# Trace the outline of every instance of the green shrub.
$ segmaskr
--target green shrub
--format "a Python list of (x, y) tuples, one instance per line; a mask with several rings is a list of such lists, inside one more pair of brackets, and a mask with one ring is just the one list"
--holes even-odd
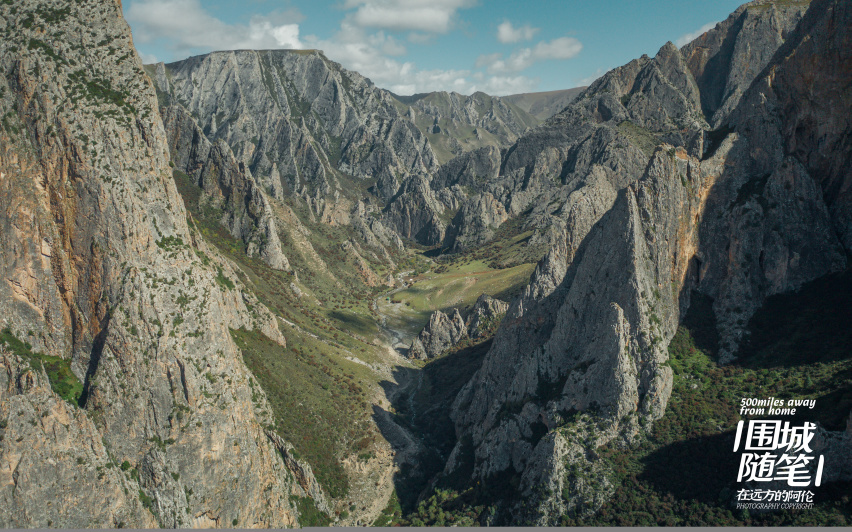
[(47, 374), (52, 390), (64, 400), (75, 406), (79, 406), (84, 388), (83, 384), (71, 370), (69, 361), (62, 358), (32, 351), (32, 346), (28, 343), (19, 340), (7, 327), (0, 332), (0, 343), (5, 343), (13, 353), (23, 358), (35, 369), (43, 369)]

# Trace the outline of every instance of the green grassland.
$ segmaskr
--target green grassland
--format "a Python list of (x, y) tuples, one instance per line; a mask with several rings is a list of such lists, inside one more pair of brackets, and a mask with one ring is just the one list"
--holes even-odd
[[(524, 229), (524, 217), (508, 220), (498, 228), (493, 239), (479, 247), (456, 254), (439, 256), (431, 269), (414, 277), (409, 287), (389, 293), (390, 302), (383, 298), (379, 301), (380, 310), (391, 321), (394, 328), (405, 330), (408, 335), (415, 336), (427, 322), (432, 312), (436, 310), (448, 311), (453, 308), (463, 309), (472, 305), (482, 293), (510, 302), (528, 283), (536, 264), (546, 253), (545, 246), (533, 246), (529, 244), (533, 231)], [(423, 250), (425, 255), (434, 254), (437, 250)]]
[[(235, 341), (270, 402), (277, 432), (293, 444), (296, 452), (310, 463), (318, 480), (332, 497), (343, 497), (348, 489), (349, 481), (340, 463), (347, 456), (369, 447), (377, 437), (376, 429), (368, 419), (372, 412), (371, 404), (379, 376), (366, 366), (352, 361), (348, 357), (371, 363), (382, 360), (380, 349), (372, 343), (378, 331), (369, 303), (375, 290), (347, 272), (347, 258), (338, 244), (350, 236), (342, 228), (305, 222), (306, 215), (299, 217), (311, 233), (312, 253), (327, 265), (326, 269), (318, 268), (291, 234), (282, 232), (282, 248), (299, 275), (271, 269), (258, 258), (246, 256), (244, 243), (232, 237), (219, 222), (222, 212), (203, 204), (200, 189), (180, 172), (175, 172), (175, 181), (187, 207), (190, 224), (197, 232), (194, 238), (202, 238), (239, 267), (236, 272), (244, 286), (282, 320), (278, 323), (288, 343), (286, 350), (256, 331), (232, 331)], [(301, 296), (295, 293), (290, 284), (295, 284), (302, 292)], [(225, 277), (223, 285), (233, 282)]]
[(325, 345), (309, 337), (290, 337), (291, 347), (286, 350), (257, 331), (231, 331), (247, 365), (266, 394), (272, 408), (275, 424), (273, 428), (284, 438), (293, 444), (297, 454), (309, 462), (318, 480), (334, 498), (346, 495), (348, 484), (345, 472), (340, 464), (341, 457), (348, 455), (351, 449), (367, 449), (379, 435), (370, 421), (370, 411), (364, 385), (371, 379), (358, 366), (328, 353)]
[(478, 297), (484, 293), (495, 297), (509, 299), (528, 283), (535, 264), (523, 264), (504, 269), (494, 269), (480, 260), (470, 262), (456, 263), (448, 267), (441, 273), (427, 273), (415, 278), (409, 287), (395, 292), (391, 295), (391, 301), (379, 301), (380, 307), (384, 313), (400, 316), (400, 320), (412, 331), (419, 331), (427, 323), (432, 312), (436, 310), (462, 309), (473, 305)]

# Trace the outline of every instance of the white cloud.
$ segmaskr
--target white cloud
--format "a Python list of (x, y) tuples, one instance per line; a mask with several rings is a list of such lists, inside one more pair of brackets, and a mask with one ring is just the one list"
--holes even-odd
[[(538, 86), (538, 80), (508, 72), (491, 72), (487, 75), (478, 65), (476, 69), (443, 69), (419, 70), (414, 62), (404, 60), (408, 44), (415, 45), (427, 42), (451, 28), (457, 10), (474, 4), (471, 0), (346, 0), (345, 7), (355, 10), (345, 15), (336, 34), (325, 40), (312, 35), (300, 36), (299, 23), (302, 19), (299, 13), (286, 12), (254, 17), (247, 24), (227, 23), (213, 16), (196, 0), (126, 0), (126, 18), (131, 22), (137, 44), (154, 43), (181, 56), (191, 52), (238, 49), (289, 48), (316, 48), (324, 51), (327, 57), (342, 64), (346, 68), (367, 76), (377, 85), (402, 95), (442, 90), (469, 94), (478, 90), (497, 95), (532, 91)], [(551, 49), (557, 41), (541, 43), (532, 50), (533, 60), (560, 54)], [(409, 20), (407, 8), (427, 10), (434, 13), (419, 22)], [(405, 39), (387, 32), (402, 28), (409, 32)], [(368, 18), (381, 11), (389, 16), (381, 20)], [(158, 59), (152, 55), (144, 55), (145, 62), (154, 62)], [(499, 53), (490, 58), (492, 62), (502, 59)], [(380, 21), (383, 29), (377, 31), (368, 29), (379, 26)]]
[(505, 44), (510, 43), (515, 43), (524, 40), (530, 40), (539, 32), (539, 28), (535, 28), (527, 24), (518, 28), (515, 28), (510, 21), (506, 20), (498, 26), (497, 34), (497, 38), (500, 42)]
[(477, 59), (475, 64), (476, 68), (488, 67), (499, 61), (501, 61), (503, 56), (500, 52), (491, 54), (480, 55)]
[(545, 60), (562, 60), (572, 58), (579, 54), (583, 47), (580, 41), (572, 37), (562, 37), (549, 41), (542, 41), (532, 48), (523, 48), (512, 53), (509, 57), (504, 59), (501, 54), (492, 54), (480, 56), (477, 61), (477, 67), (487, 66), (489, 73), (497, 74), (523, 71), (537, 62)]
[(128, 20), (133, 26), (134, 40), (138, 43), (147, 43), (162, 38), (169, 40), (169, 47), (178, 53), (200, 48), (205, 51), (240, 49), (303, 48), (299, 35), (299, 25), (291, 21), (300, 21), (301, 17), (297, 12), (275, 13), (269, 15), (252, 17), (248, 24), (228, 24), (212, 16), (205, 11), (198, 0), (136, 0), (129, 5), (125, 13)]
[(601, 68), (599, 68), (589, 76), (576, 81), (576, 86), (588, 86), (606, 73), (608, 70)]
[(408, 34), (407, 38), (411, 43), (420, 44), (428, 44), (434, 41), (435, 37), (435, 34), (421, 33), (416, 32), (412, 32)]
[(309, 47), (324, 50), (327, 57), (371, 79), (377, 86), (385, 88), (397, 94), (404, 95), (435, 91), (452, 91), (467, 94), (480, 90), (489, 94), (500, 95), (532, 91), (538, 84), (538, 80), (522, 76), (486, 76), (481, 72), (465, 69), (443, 69), (419, 70), (414, 62), (401, 61), (388, 56), (386, 52), (389, 42), (395, 42), (392, 37), (380, 32), (370, 35), (362, 28), (345, 19), (339, 31), (331, 39), (323, 40), (311, 35), (305, 36), (304, 41)]
[(569, 59), (579, 54), (582, 49), (582, 45), (579, 40), (571, 37), (561, 37), (548, 42), (541, 42), (537, 44), (533, 50), (533, 57), (539, 60), (546, 59)]
[(678, 48), (682, 47), (716, 26), (718, 22), (711, 22), (704, 25), (700, 28), (693, 32), (684, 34), (677, 38), (674, 43)]
[(346, 0), (344, 7), (350, 9), (357, 8), (352, 17), (353, 23), (361, 27), (383, 28), (398, 31), (408, 30), (431, 33), (446, 33), (452, 25), (457, 11), (474, 5), (476, 0)]
[(159, 61), (155, 55), (146, 53), (139, 53), (140, 57), (144, 65), (145, 64), (151, 64), (158, 63)]

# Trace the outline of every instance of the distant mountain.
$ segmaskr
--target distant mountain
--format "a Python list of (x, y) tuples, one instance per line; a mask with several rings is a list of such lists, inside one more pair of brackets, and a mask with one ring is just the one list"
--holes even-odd
[(503, 100), (512, 104), (542, 121), (547, 119), (561, 111), (573, 101), (586, 87), (582, 86), (569, 89), (541, 92), (516, 94), (502, 97)]
[[(542, 121), (506, 99), (479, 92), (467, 96), (452, 92), (448, 93), (443, 91), (405, 96), (393, 95), (396, 100), (410, 109), (409, 116), (429, 140), (440, 163), (445, 163), (464, 152), (487, 146), (504, 147), (514, 142), (527, 130), (538, 125)], [(400, 111), (407, 111), (401, 107)]]

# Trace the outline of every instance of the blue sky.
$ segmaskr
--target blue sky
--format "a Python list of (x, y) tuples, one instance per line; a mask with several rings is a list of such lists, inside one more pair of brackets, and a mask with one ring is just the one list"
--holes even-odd
[(320, 48), (331, 59), (372, 79), (378, 86), (403, 94), (444, 90), (468, 94), (477, 90), (497, 95), (561, 89), (585, 85), (608, 70), (644, 54), (653, 55), (669, 39), (680, 46), (715, 25), (739, 6), (741, 0), (664, 0), (660, 1), (566, 0), (296, 0), (124, 0), (124, 13), (132, 29), (136, 46), (145, 62), (172, 61), (218, 49)]

